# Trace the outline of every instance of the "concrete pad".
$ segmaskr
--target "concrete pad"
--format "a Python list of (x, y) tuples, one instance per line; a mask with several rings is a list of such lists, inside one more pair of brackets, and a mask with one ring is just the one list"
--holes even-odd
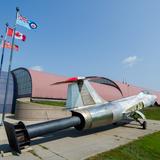
[(39, 160), (39, 158), (35, 156), (28, 152), (24, 153), (22, 155), (18, 156), (12, 156), (0, 157), (0, 160)]
[[(11, 156), (7, 157), (7, 160), (18, 159), (26, 159), (26, 158), (28, 154), (29, 159), (35, 159), (56, 160), (80, 160), (95, 155), (95, 154), (103, 152), (125, 144), (145, 135), (150, 134), (157, 131), (160, 131), (160, 121), (148, 120), (148, 128), (145, 130), (141, 129), (137, 123), (136, 122), (132, 122), (129, 124), (122, 125), (122, 123), (117, 125), (111, 125), (85, 131), (78, 131), (72, 128), (52, 134), (37, 138), (33, 140), (31, 145), (33, 149), (34, 150), (35, 155), (31, 154), (30, 152), (24, 153), (20, 155), (20, 157), (15, 156)], [(2, 145), (7, 144), (7, 140), (4, 138), (2, 143), (0, 143), (2, 147)], [(1, 147), (0, 147), (1, 150), (3, 148)]]

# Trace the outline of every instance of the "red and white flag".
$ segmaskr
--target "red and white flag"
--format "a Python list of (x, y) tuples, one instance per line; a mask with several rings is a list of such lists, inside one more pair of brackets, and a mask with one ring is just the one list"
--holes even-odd
[(15, 38), (20, 40), (25, 41), (26, 40), (26, 36), (23, 34), (17, 31), (15, 33)]
[[(26, 36), (18, 31), (16, 31), (15, 34), (15, 38), (20, 40), (25, 41), (26, 40)], [(8, 27), (7, 30), (7, 36), (13, 37), (13, 35), (14, 29)]]
[[(3, 47), (6, 48), (11, 49), (12, 48), (12, 44), (10, 42), (6, 41), (4, 45), (4, 41), (1, 45), (2, 49)], [(19, 46), (17, 45), (13, 45), (13, 49), (16, 51), (19, 51)]]

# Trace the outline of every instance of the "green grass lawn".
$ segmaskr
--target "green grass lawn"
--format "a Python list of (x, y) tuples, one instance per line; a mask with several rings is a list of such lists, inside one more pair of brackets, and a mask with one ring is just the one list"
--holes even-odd
[(147, 119), (158, 120), (160, 120), (160, 107), (153, 106), (155, 107), (149, 107), (143, 110), (143, 112)]
[(65, 106), (65, 102), (61, 101), (37, 101), (33, 103), (36, 103), (45, 105), (56, 106), (64, 107)]
[(157, 132), (139, 139), (123, 146), (117, 148), (113, 150), (99, 154), (93, 157), (91, 157), (88, 159), (86, 160), (160, 160), (160, 132)]
[[(117, 148), (110, 151), (99, 154), (88, 159), (86, 160), (160, 160), (160, 132), (158, 132), (141, 138), (137, 140), (123, 146)], [(160, 120), (160, 107), (153, 106), (155, 107), (150, 107), (145, 109), (142, 111), (145, 115), (147, 119)]]

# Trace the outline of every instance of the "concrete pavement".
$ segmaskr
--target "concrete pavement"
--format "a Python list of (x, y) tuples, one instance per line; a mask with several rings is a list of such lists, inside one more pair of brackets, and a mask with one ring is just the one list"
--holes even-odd
[[(117, 125), (111, 125), (104, 127), (89, 130), (85, 131), (78, 131), (72, 128), (42, 137), (37, 138), (33, 140), (31, 146), (33, 150), (28, 152), (23, 153), (19, 156), (16, 156), (0, 157), (0, 160), (27, 160), (55, 160), (79, 160), (84, 159), (91, 156), (114, 148), (132, 141), (140, 137), (160, 130), (160, 121), (148, 120), (148, 128), (145, 130), (140, 129), (139, 125), (135, 122), (131, 122), (130, 124), (125, 124), (125, 125), (121, 123)], [(0, 127), (0, 150), (4, 151), (9, 150), (8, 144), (3, 127)]]

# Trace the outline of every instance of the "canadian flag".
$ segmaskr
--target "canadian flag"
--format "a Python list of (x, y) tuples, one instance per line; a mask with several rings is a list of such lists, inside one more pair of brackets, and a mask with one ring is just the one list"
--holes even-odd
[[(15, 34), (15, 38), (20, 40), (25, 41), (26, 40), (26, 36), (18, 31), (16, 31)], [(13, 37), (13, 35), (14, 29), (8, 27), (7, 30), (7, 36)]]
[(26, 36), (23, 34), (17, 31), (15, 33), (15, 38), (17, 39), (21, 39), (19, 40), (25, 41), (26, 40)]

